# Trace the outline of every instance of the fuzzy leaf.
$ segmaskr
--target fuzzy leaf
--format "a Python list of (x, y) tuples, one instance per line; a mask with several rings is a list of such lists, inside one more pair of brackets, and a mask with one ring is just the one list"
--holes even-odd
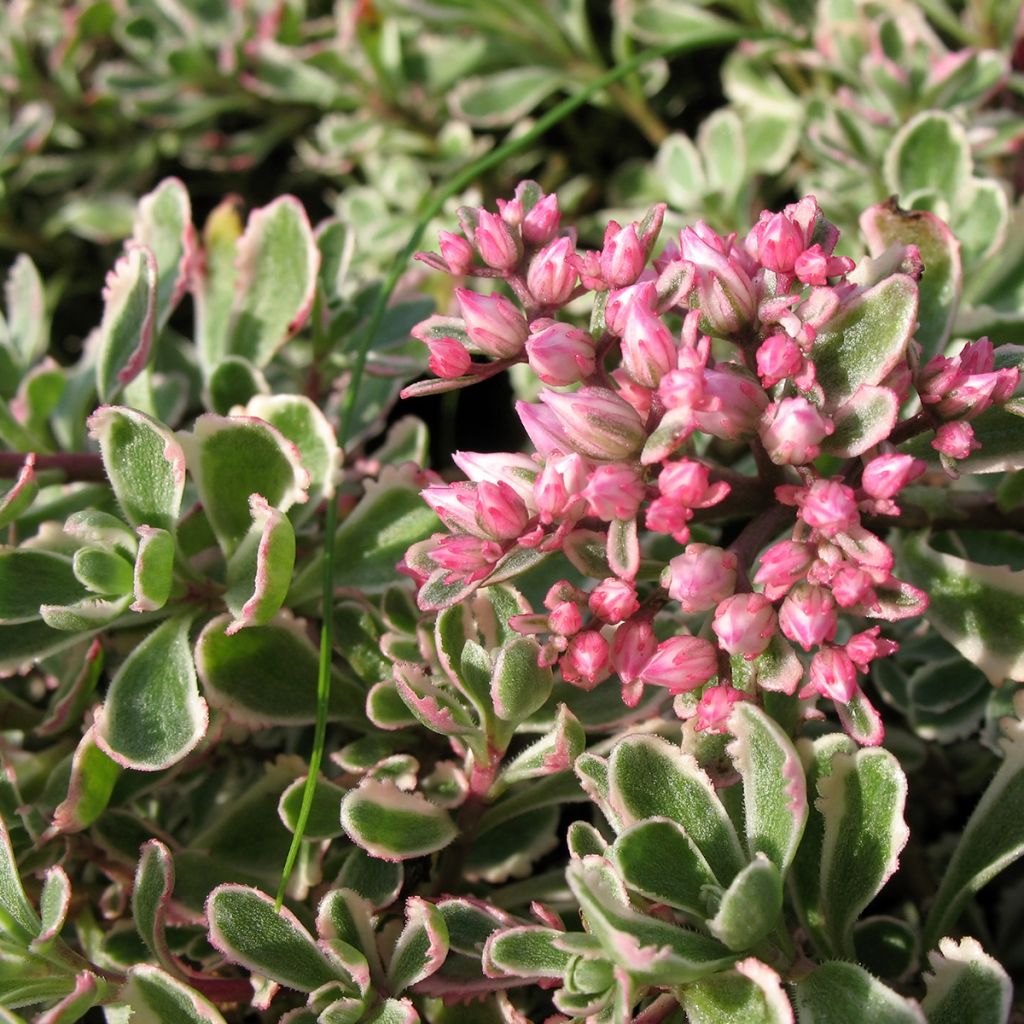
[(482, 961), (485, 973), (493, 978), (508, 975), (523, 978), (563, 978), (571, 958), (570, 954), (558, 948), (557, 941), (564, 933), (551, 928), (535, 926), (521, 926), (493, 932), (489, 937), (484, 947)]
[(550, 67), (532, 66), (521, 66), (506, 69), (487, 75), (463, 79), (449, 94), (448, 101), (453, 114), (475, 126), (492, 128), (510, 125), (524, 118), (541, 102), (562, 86), (564, 75)]
[(287, 908), (275, 911), (273, 899), (258, 890), (241, 885), (225, 884), (212, 890), (206, 905), (210, 942), (230, 960), (290, 988), (309, 993), (321, 986), (343, 979), (337, 967), (328, 959), (310, 934)]
[(925, 1017), (917, 1003), (902, 997), (879, 981), (862, 968), (852, 963), (832, 962), (818, 967), (796, 984), (796, 1006), (800, 1024), (862, 1024), (865, 1020), (875, 1024), (926, 1024)]
[[(372, 910), (379, 910), (389, 906), (394, 902), (402, 888), (405, 876), (404, 870), (401, 864), (382, 860), (371, 856), (358, 847), (353, 847), (351, 853), (346, 859), (336, 881), (337, 885), (346, 887), (357, 893), (368, 902)], [(335, 818), (339, 817), (335, 806)]]
[(185, 186), (176, 178), (167, 178), (151, 192), (139, 201), (133, 230), (133, 240), (150, 251), (154, 258), (157, 275), (155, 303), (157, 331), (162, 329), (187, 289), (191, 267), (196, 255), (190, 200)]
[(959, 942), (945, 937), (939, 944), (939, 951), (928, 954), (931, 973), (924, 976), (928, 992), (920, 1004), (930, 1024), (958, 1024), (969, 1021), (973, 1024), (1005, 1024), (1009, 1017), (1013, 992), (1011, 979), (1000, 964), (984, 952), (980, 944), (972, 938), (963, 938)]
[(456, 837), (457, 830), (446, 811), (431, 804), (419, 794), (402, 792), (392, 785), (367, 778), (357, 789), (347, 794), (340, 809), (342, 826), (351, 839), (373, 856), (390, 861), (403, 860), (424, 855), (444, 848)]
[(762, 852), (775, 864), (781, 875), (785, 875), (801, 839), (807, 815), (807, 800), (803, 768), (796, 750), (782, 729), (763, 711), (753, 703), (745, 701), (737, 705), (729, 720), (730, 731), (735, 738), (729, 746), (728, 751), (743, 781), (746, 844), (751, 857)]
[[(972, 452), (966, 459), (955, 460), (955, 471), (960, 474), (987, 474), (1024, 469), (1024, 401), (1018, 398), (1002, 406), (992, 406), (970, 422), (976, 438), (981, 448)], [(935, 435), (932, 430), (917, 436), (900, 446), (899, 450), (924, 460), (932, 467), (942, 466), (942, 458), (931, 445)]]
[(1004, 755), (1003, 761), (964, 828), (949, 865), (945, 872), (925, 927), (925, 948), (931, 947), (955, 922), (967, 900), (997, 874), (1024, 854), (1024, 721), (1024, 698), (1019, 693), (1014, 700), (1015, 718), (1007, 717), (1001, 721), (1004, 737), (1000, 742)]
[(652, 817), (668, 818), (679, 824), (696, 845), (722, 884), (727, 886), (744, 866), (745, 860), (735, 829), (710, 780), (693, 758), (663, 740), (649, 736), (630, 736), (619, 742), (612, 753), (609, 765), (609, 801), (627, 826)]
[(833, 419), (835, 430), (822, 444), (822, 450), (839, 457), (851, 457), (856, 456), (879, 444), (889, 436), (895, 424), (899, 408), (899, 398), (891, 388), (871, 385), (861, 385), (850, 399), (834, 412)]
[(33, 1024), (70, 1024), (83, 1018), (85, 1014), (101, 1000), (102, 995), (97, 975), (86, 970), (76, 975), (74, 981), (74, 988), (57, 1003), (33, 1018)]
[(280, 347), (305, 324), (312, 307), (320, 256), (306, 213), (298, 199), (286, 195), (251, 213), (244, 233), (237, 243), (235, 291), (229, 334), (229, 352), (246, 358), (259, 368), (266, 366)]
[[(270, 625), (250, 627), (229, 637), (226, 632), (232, 617), (223, 614), (209, 622), (200, 633), (195, 650), (196, 667), (205, 693), (213, 705), (225, 711), (233, 720), (256, 726), (312, 723), (315, 719), (319, 655), (296, 621), (284, 615)], [(334, 671), (327, 720), (357, 722), (362, 719), (363, 692), (351, 679)]]
[(2, 912), (5, 929), (11, 929), (26, 947), (38, 934), (41, 927), (40, 919), (26, 897), (21, 881), (6, 825), (0, 817), (0, 914)]
[[(608, 854), (629, 888), (652, 900), (663, 903), (699, 917), (705, 917), (707, 909), (703, 894), (707, 886), (717, 887), (718, 883), (713, 871), (698, 848), (677, 823), (666, 819), (655, 818), (643, 821), (624, 831), (616, 840)], [(602, 853), (604, 848), (596, 849), (591, 845), (587, 852)]]
[(91, 596), (69, 605), (60, 605), (46, 604), (40, 606), (40, 615), (46, 624), (56, 630), (75, 632), (89, 632), (112, 623), (122, 615), (128, 608), (131, 598), (130, 594), (121, 597), (109, 598)]
[(932, 212), (902, 210), (893, 199), (867, 209), (860, 217), (860, 226), (872, 257), (878, 257), (893, 243), (918, 246), (926, 271), (918, 284), (920, 295), (919, 320), (914, 338), (923, 345), (921, 363), (942, 352), (948, 338), (959, 307), (962, 285), (962, 272), (959, 243), (945, 223)]
[(32, 945), (33, 949), (46, 948), (56, 940), (65, 922), (71, 899), (71, 883), (64, 869), (58, 865), (47, 869), (39, 899), (41, 926), (38, 936), (34, 939)]
[(91, 825), (107, 807), (115, 785), (122, 772), (121, 767), (96, 744), (94, 724), (85, 731), (73, 755), (67, 795), (54, 811), (52, 828), (59, 833), (67, 833), (79, 831)]
[(769, 933), (778, 923), (783, 901), (782, 878), (776, 865), (763, 854), (758, 853), (753, 861), (740, 872), (722, 895), (721, 902), (715, 915), (708, 923), (708, 928), (714, 936), (731, 949), (738, 951), (751, 948)]
[(105, 406), (97, 410), (88, 420), (90, 435), (98, 442), (105, 469), (119, 504), (129, 522), (136, 526), (145, 525), (174, 533), (182, 500), (186, 469), (184, 452), (172, 432), (162, 424), (135, 410), (116, 406)]
[(585, 749), (586, 739), (583, 727), (565, 704), (559, 704), (552, 730), (528, 747), (505, 765), (500, 778), (502, 785), (508, 785), (531, 778), (537, 778), (563, 771), (569, 771), (577, 758)]
[(132, 590), (133, 582), (133, 568), (130, 562), (115, 552), (89, 546), (80, 548), (75, 552), (72, 562), (75, 576), (90, 593), (105, 595), (122, 595)]
[(142, 771), (157, 771), (178, 762), (195, 747), (205, 734), (208, 717), (207, 705), (200, 695), (188, 637), (192, 616), (187, 615), (166, 620), (131, 652), (112, 680), (105, 701), (97, 718), (96, 740), (108, 755), (123, 766)]
[(737, 962), (733, 970), (718, 973), (692, 983), (682, 990), (681, 1000), (691, 1024), (794, 1024), (793, 1010), (778, 974), (765, 964), (753, 958)]
[(409, 897), (405, 907), (406, 923), (395, 944), (387, 972), (389, 990), (394, 993), (400, 993), (433, 974), (439, 969), (448, 954), (449, 942), (447, 925), (440, 911), (432, 904), (418, 897)]
[(172, 969), (173, 963), (164, 933), (167, 905), (174, 888), (174, 868), (172, 856), (167, 847), (156, 839), (151, 839), (142, 846), (132, 889), (131, 906), (135, 927), (146, 946), (165, 968)]
[(958, 198), (970, 179), (972, 170), (970, 146), (964, 126), (950, 114), (937, 110), (929, 110), (918, 114), (903, 126), (893, 139), (885, 155), (884, 172), (888, 189), (902, 198), (924, 191), (932, 191), (954, 207), (958, 205)]
[(13, 484), (0, 495), (0, 530), (14, 522), (30, 508), (39, 492), (39, 485), (34, 469), (35, 455), (29, 452)]
[(174, 580), (173, 571), (175, 548), (173, 536), (164, 529), (141, 526), (137, 528), (139, 537), (138, 551), (134, 565), (132, 589), (134, 600), (130, 609), (141, 612), (158, 610), (164, 606), (169, 598)]
[[(45, 297), (42, 281), (34, 264), (27, 254), (19, 254), (11, 266), (5, 284), (6, 316), (6, 341), (16, 361), (23, 370), (29, 368), (45, 354), (48, 346), (48, 325), (46, 320)], [(1, 331), (4, 318), (0, 318)]]
[(494, 709), (498, 716), (505, 721), (516, 723), (521, 722), (543, 706), (551, 692), (554, 682), (552, 668), (539, 666), (540, 649), (538, 643), (532, 637), (520, 636), (508, 639), (499, 650), (494, 665), (490, 688)]
[[(238, 198), (233, 196), (224, 200), (209, 214), (203, 229), (203, 255), (197, 266), (193, 291), (196, 316), (196, 340), (197, 350), (207, 380), (228, 353), (228, 334), (237, 273), (236, 264), (236, 245), (242, 233), (242, 225), (238, 209)], [(220, 408), (216, 410), (226, 414), (230, 407)]]
[(904, 534), (896, 549), (899, 572), (912, 582), (926, 589), (930, 599), (925, 615), (931, 625), (971, 663), (978, 667), (994, 685), (998, 686), (1008, 679), (1024, 682), (1024, 574), (1004, 566), (984, 565), (933, 550), (919, 532)]
[(39, 618), (41, 604), (69, 604), (86, 598), (87, 592), (74, 573), (72, 560), (61, 554), (25, 548), (0, 551), (0, 623), (15, 624)]
[[(339, 809), (346, 790), (325, 778), (319, 777), (316, 784), (311, 808), (303, 837), (312, 841), (337, 838), (343, 832), (339, 820)], [(284, 825), (293, 834), (296, 830), (307, 776), (302, 776), (290, 784), (281, 795), (278, 811)]]
[(120, 996), (131, 1008), (131, 1024), (225, 1024), (224, 1019), (215, 1006), (193, 988), (177, 980), (158, 967), (147, 964), (137, 964), (128, 970), (128, 980)]
[(917, 284), (908, 275), (894, 274), (875, 285), (846, 304), (818, 333), (811, 354), (817, 369), (817, 380), (824, 391), (827, 409), (837, 409), (850, 400), (861, 386), (879, 384), (904, 356), (916, 324), (918, 312)]
[(125, 385), (137, 377), (146, 367), (150, 360), (155, 330), (157, 267), (152, 252), (145, 246), (130, 243), (107, 277), (103, 295), (105, 306), (100, 332), (96, 364), (97, 388), (101, 401), (108, 402)]
[(253, 524), (229, 560), (227, 568), (228, 587), (223, 599), (235, 618), (224, 632), (229, 636), (246, 627), (266, 624), (280, 609), (291, 583), (295, 559), (295, 534), (290, 520), (255, 492), (248, 497)]
[(862, 749), (854, 755), (838, 754), (832, 762), (831, 773), (818, 779), (819, 798), (817, 804), (824, 818), (821, 860), (821, 902), (827, 935), (835, 953), (852, 953), (852, 928), (856, 919), (896, 869), (900, 853), (909, 838), (909, 832), (903, 817), (907, 791), (906, 779), (895, 757), (884, 749)]

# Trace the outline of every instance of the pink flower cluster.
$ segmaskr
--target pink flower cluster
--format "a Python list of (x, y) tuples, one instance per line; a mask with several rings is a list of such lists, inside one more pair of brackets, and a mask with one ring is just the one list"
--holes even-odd
[[(818, 380), (815, 343), (820, 332), (866, 291), (848, 278), (854, 261), (833, 253), (839, 236), (810, 196), (778, 213), (765, 212), (745, 238), (719, 235), (701, 221), (652, 258), (665, 207), (625, 226), (609, 223), (600, 251), (579, 250), (573, 232), (561, 232), (558, 200), (527, 181), (497, 212), (462, 210), (463, 235), (441, 234), (441, 253), (419, 257), (454, 276), (501, 280), (508, 293), (454, 289), (460, 317), (432, 316), (413, 331), (429, 348), (433, 373), (459, 387), (516, 362), (527, 362), (543, 384), (538, 402), (516, 404), (533, 453), (456, 454), (465, 482), (428, 486), (423, 496), (449, 530), (410, 550), (406, 566), (419, 583), (435, 582), (454, 600), (505, 569), (524, 548), (541, 555), (558, 551), (594, 585), (589, 591), (563, 580), (548, 591), (543, 612), (515, 617), (514, 628), (545, 637), (541, 657), (572, 684), (589, 689), (615, 674), (631, 707), (649, 686), (700, 698), (675, 702), (678, 714), (695, 717), (697, 729), (722, 730), (736, 700), (755, 699), (759, 688), (780, 690), (809, 702), (825, 696), (860, 742), (879, 743), (882, 726), (857, 681), (874, 660), (896, 649), (875, 627), (850, 635), (840, 618), (892, 620), (920, 614), (927, 596), (892, 576), (894, 555), (864, 519), (899, 514), (896, 496), (927, 467), (887, 442), (892, 420), (851, 449), (847, 439), (831, 449), (848, 459), (839, 471), (820, 471), (814, 464), (856, 405), (833, 402)], [(957, 358), (933, 358), (915, 376), (910, 358), (887, 363), (862, 394), (895, 409), (915, 384), (925, 411), (940, 426), (933, 446), (958, 459), (974, 446), (969, 420), (1014, 392), (1017, 370), (995, 370), (992, 345), (984, 340), (967, 345)], [(691, 539), (692, 523), (727, 513), (751, 520), (728, 548)], [(641, 568), (653, 533), (682, 546), (658, 574)], [(715, 469), (708, 445), (753, 455), (747, 471)], [(565, 305), (594, 292), (589, 328), (558, 318)], [(659, 640), (655, 613), (673, 611), (693, 629)], [(755, 527), (768, 521), (775, 530), (762, 537)], [(761, 551), (790, 522), (790, 533)], [(795, 647), (810, 657), (804, 669)]]

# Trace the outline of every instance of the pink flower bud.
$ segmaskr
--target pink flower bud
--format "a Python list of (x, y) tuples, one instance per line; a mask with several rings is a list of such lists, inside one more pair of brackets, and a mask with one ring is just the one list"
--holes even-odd
[(772, 213), (765, 211), (760, 215), (760, 220), (748, 237), (748, 251), (766, 268), (778, 274), (791, 274), (797, 259), (805, 248), (805, 235), (786, 213)]
[(794, 541), (781, 541), (767, 548), (760, 556), (758, 569), (753, 581), (764, 586), (766, 596), (773, 601), (786, 594), (793, 584), (804, 578), (814, 559), (815, 553), (812, 545)]
[(638, 302), (634, 302), (628, 309), (621, 344), (623, 365), (634, 381), (645, 387), (658, 387), (659, 380), (676, 365), (677, 349), (671, 333), (658, 317)]
[(616, 631), (611, 652), (611, 664), (623, 684), (628, 685), (638, 679), (642, 670), (657, 649), (657, 641), (649, 620), (631, 620), (620, 625)]
[(756, 354), (758, 373), (765, 387), (770, 387), (782, 380), (798, 374), (804, 365), (803, 353), (795, 341), (786, 334), (776, 334), (767, 338), (759, 347)]
[(445, 578), (446, 583), (464, 582), (471, 583), (486, 577), (503, 554), (503, 547), (496, 542), (469, 536), (451, 536), (443, 539), (430, 553), (429, 557), (438, 567), (449, 570)]
[(867, 494), (876, 499), (891, 499), (905, 486), (924, 472), (926, 468), (926, 463), (907, 454), (892, 453), (879, 456), (871, 460), (865, 468), (862, 476), (861, 485)]
[(560, 306), (567, 302), (576, 283), (577, 273), (568, 258), (575, 251), (572, 238), (563, 236), (554, 240), (534, 255), (530, 262), (527, 274), (527, 287), (533, 297), (539, 304), (549, 306)]
[(680, 545), (689, 542), (690, 532), (688, 524), (694, 514), (693, 510), (670, 498), (661, 497), (654, 500), (648, 505), (645, 515), (645, 524), (650, 531), (671, 535)]
[(834, 480), (816, 479), (799, 497), (800, 508), (799, 517), (809, 526), (817, 530), (826, 537), (830, 537), (859, 525), (859, 516), (855, 492), (851, 488)]
[(429, 368), (438, 378), (453, 379), (465, 375), (470, 369), (472, 362), (470, 355), (466, 350), (456, 339), (449, 337), (436, 338), (426, 341), (429, 351)]
[(823, 696), (842, 704), (848, 704), (858, 690), (855, 665), (846, 652), (839, 648), (828, 647), (816, 652), (812, 659), (809, 672), (810, 682), (799, 691), (800, 700), (817, 695)]
[(557, 195), (552, 193), (544, 196), (534, 204), (530, 210), (524, 215), (522, 222), (522, 234), (525, 241), (533, 245), (543, 245), (550, 241), (558, 231), (560, 223), (560, 213)]
[(679, 601), (684, 612), (690, 613), (708, 610), (733, 593), (735, 586), (737, 560), (734, 554), (715, 546), (691, 542), (682, 554), (672, 559), (663, 573), (662, 580), (672, 598)]
[(498, 483), (483, 482), (476, 485), (477, 503), (476, 517), (478, 524), (490, 538), (500, 540), (511, 540), (519, 536), (526, 528), (530, 515), (522, 499), (510, 485), (502, 481)]
[(832, 574), (829, 585), (836, 603), (841, 607), (846, 608), (862, 605), (871, 606), (878, 600), (873, 588), (873, 580), (866, 571), (845, 564)]
[(482, 539), (495, 539), (488, 530), (480, 526), (477, 515), (478, 501), (476, 485), (462, 482), (429, 486), (420, 493), (425, 502), (438, 516), (449, 530), (456, 533), (466, 533)]
[(474, 236), (474, 242), (482, 260), (488, 266), (501, 271), (508, 271), (516, 267), (522, 257), (522, 248), (516, 236), (502, 217), (481, 208), (478, 212), (478, 221)]
[(474, 253), (473, 247), (467, 239), (460, 235), (442, 230), (439, 234), (439, 247), (443, 258), (448, 267), (450, 273), (457, 276), (465, 275), (470, 269), (473, 263)]
[(748, 660), (755, 658), (767, 648), (777, 628), (777, 617), (771, 602), (761, 593), (736, 594), (724, 600), (717, 606), (712, 626), (722, 648), (732, 655), (741, 654)]
[(604, 237), (604, 242), (600, 257), (601, 274), (611, 288), (620, 288), (633, 284), (643, 269), (646, 261), (646, 254), (640, 240), (637, 235), (636, 224), (631, 224), (621, 228), (613, 219), (607, 225)]
[(573, 446), (558, 419), (551, 410), (541, 405), (519, 401), (515, 403), (516, 412), (528, 436), (539, 454), (546, 458), (552, 455), (560, 455), (571, 452)]
[(584, 387), (573, 393), (561, 393), (544, 390), (539, 399), (556, 417), (574, 449), (586, 457), (604, 461), (618, 461), (628, 459), (639, 451), (646, 439), (643, 423), (633, 408), (612, 390), (596, 387)]
[(733, 709), (739, 702), (752, 699), (749, 694), (727, 685), (718, 685), (707, 688), (701, 696), (696, 709), (695, 730), (706, 731), (715, 734), (721, 734), (728, 731), (728, 721)]
[(459, 467), (469, 480), (476, 482), (506, 483), (513, 488), (527, 506), (532, 507), (534, 483), (538, 475), (540, 467), (527, 454), (506, 452), (484, 453), (456, 451), (453, 456), (454, 463)]
[(974, 430), (967, 422), (952, 422), (943, 424), (939, 427), (931, 444), (934, 449), (954, 459), (966, 459), (971, 452), (981, 448), (981, 444), (975, 440)]
[(799, 584), (791, 590), (784, 600), (779, 612), (779, 626), (786, 637), (806, 650), (834, 637), (838, 620), (835, 602), (831, 594), (823, 588), (806, 584)]
[(588, 606), (593, 614), (605, 622), (614, 624), (622, 622), (631, 616), (638, 610), (639, 606), (635, 588), (631, 584), (616, 577), (608, 577), (600, 583), (591, 592), (588, 599)]
[(691, 636), (675, 636), (659, 644), (655, 653), (640, 672), (640, 679), (646, 684), (664, 686), (672, 693), (684, 692), (700, 687), (718, 673), (718, 653), (711, 641)]
[(880, 626), (874, 626), (867, 630), (854, 635), (845, 645), (844, 650), (857, 667), (865, 672), (871, 662), (877, 658), (890, 656), (899, 650), (899, 643), (880, 637)]
[(820, 454), (820, 442), (834, 431), (834, 424), (803, 397), (785, 398), (768, 406), (760, 421), (759, 430), (761, 440), (771, 460), (778, 465), (802, 465), (812, 461)]
[(734, 363), (722, 363), (704, 373), (704, 401), (695, 411), (694, 420), (701, 431), (726, 440), (735, 440), (753, 434), (769, 400), (759, 383), (745, 369)]
[(548, 618), (549, 627), (554, 632), (563, 636), (570, 636), (576, 633), (581, 629), (583, 622), (582, 614), (577, 604), (571, 601), (564, 601), (559, 603), (552, 609)]
[(610, 292), (604, 311), (605, 323), (613, 333), (622, 336), (634, 306), (654, 315), (656, 311), (657, 301), (656, 281), (644, 280), (632, 285)]
[(564, 657), (561, 661), (562, 674), (566, 681), (583, 689), (592, 689), (609, 675), (610, 661), (610, 649), (607, 641), (598, 631), (588, 630), (576, 634), (570, 641)]
[(581, 496), (587, 480), (587, 466), (578, 454), (549, 459), (534, 484), (534, 498), (542, 522), (547, 523), (574, 517), (574, 513), (582, 514), (584, 506)]
[(545, 317), (532, 321), (530, 336), (525, 344), (530, 367), (544, 383), (555, 386), (563, 386), (577, 383), (594, 373), (595, 367), (595, 349), (593, 339), (587, 331)]
[(685, 228), (680, 235), (678, 255), (694, 265), (697, 302), (705, 319), (714, 333), (727, 336), (738, 332), (750, 323), (756, 310), (756, 295), (751, 278), (753, 267), (746, 253), (734, 246), (734, 235), (724, 240), (701, 220), (692, 228)]
[(730, 485), (722, 481), (709, 483), (709, 468), (700, 463), (686, 458), (677, 461), (665, 463), (657, 481), (659, 491), (663, 497), (672, 499), (690, 508), (708, 508), (726, 498), (730, 490)]
[(522, 351), (528, 336), (527, 321), (521, 312), (509, 299), (497, 294), (485, 295), (462, 288), (454, 290), (470, 338), (480, 351), (496, 358), (509, 358), (519, 355)]
[(794, 269), (798, 278), (802, 283), (819, 287), (827, 286), (829, 277), (844, 275), (854, 269), (855, 263), (848, 257), (827, 255), (820, 245), (814, 245), (800, 254), (795, 263)]
[(583, 493), (591, 513), (607, 522), (617, 519), (627, 520), (635, 517), (644, 498), (646, 488), (636, 469), (631, 466), (622, 464), (609, 464), (597, 467), (591, 474)]

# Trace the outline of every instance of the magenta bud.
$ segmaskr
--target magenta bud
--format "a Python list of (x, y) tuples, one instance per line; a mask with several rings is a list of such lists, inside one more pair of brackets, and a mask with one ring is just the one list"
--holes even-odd
[(712, 369), (703, 371), (703, 405), (694, 411), (694, 420), (701, 431), (726, 440), (736, 440), (754, 433), (769, 401), (767, 396), (757, 380), (736, 363), (723, 363)]
[(794, 587), (785, 598), (779, 612), (779, 626), (784, 635), (790, 640), (798, 644), (806, 651), (819, 644), (834, 637), (838, 621), (835, 601), (830, 593), (823, 588), (804, 583)]
[(590, 476), (583, 493), (591, 513), (606, 522), (631, 519), (635, 517), (645, 496), (646, 488), (635, 467), (623, 464), (608, 464), (596, 467)]
[(899, 643), (879, 637), (881, 626), (874, 626), (851, 637), (844, 647), (845, 651), (850, 658), (861, 670), (866, 671), (871, 662), (877, 658), (890, 656), (899, 650)]
[(583, 624), (582, 614), (578, 605), (571, 601), (564, 601), (558, 603), (551, 611), (548, 617), (548, 623), (552, 632), (565, 636), (570, 636), (579, 632)]
[(900, 492), (902, 488), (926, 471), (926, 462), (905, 454), (892, 453), (879, 456), (871, 460), (864, 469), (861, 481), (861, 485), (866, 493), (876, 499), (890, 499)]
[(522, 499), (511, 486), (502, 481), (498, 483), (482, 482), (476, 485), (476, 516), (478, 525), (491, 539), (508, 540), (516, 538), (525, 530), (530, 517), (529, 513)]
[(782, 380), (794, 376), (800, 372), (804, 363), (803, 353), (795, 341), (786, 334), (776, 334), (767, 338), (758, 348), (756, 354), (758, 373), (765, 387), (770, 387)]
[(490, 573), (504, 552), (502, 546), (496, 542), (469, 536), (452, 536), (443, 539), (429, 554), (430, 559), (439, 567), (448, 570), (445, 583), (465, 582), (472, 583), (484, 578)]
[(465, 237), (442, 230), (439, 234), (439, 246), (442, 256), (448, 267), (450, 273), (457, 276), (465, 275), (472, 266), (474, 255), (473, 247)]
[(556, 320), (541, 318), (532, 322), (530, 335), (526, 343), (526, 351), (530, 367), (544, 383), (554, 386), (562, 386), (578, 383), (595, 372), (595, 347), (591, 335), (584, 330)]
[(557, 419), (573, 448), (586, 457), (604, 461), (625, 460), (637, 454), (646, 439), (643, 423), (634, 409), (612, 390), (596, 387), (584, 387), (573, 393), (562, 393), (544, 390), (539, 398)]
[(818, 287), (827, 287), (829, 277), (845, 275), (854, 269), (855, 263), (851, 258), (842, 256), (838, 257), (827, 255), (820, 245), (814, 245), (799, 255), (795, 263), (794, 269), (798, 278), (802, 283)]
[(566, 681), (587, 690), (591, 689), (608, 676), (610, 667), (610, 650), (608, 642), (598, 631), (586, 630), (573, 636), (561, 661), (562, 674)]
[(633, 585), (616, 577), (608, 577), (596, 586), (588, 598), (588, 606), (593, 614), (605, 622), (613, 624), (622, 622), (634, 614), (639, 607), (636, 591)]
[(820, 442), (835, 431), (834, 424), (804, 398), (794, 396), (769, 405), (761, 418), (759, 429), (761, 440), (771, 460), (778, 465), (803, 465), (812, 461), (820, 454)]
[(799, 516), (806, 524), (827, 537), (831, 537), (859, 525), (859, 515), (855, 493), (853, 489), (835, 480), (816, 479), (799, 497)]
[(757, 305), (756, 294), (751, 278), (753, 267), (747, 254), (734, 245), (734, 236), (724, 240), (701, 220), (692, 228), (685, 228), (680, 235), (679, 256), (694, 265), (697, 305), (714, 333), (725, 336), (734, 334), (749, 325), (755, 314)]
[(560, 212), (557, 196), (553, 193), (544, 196), (534, 204), (530, 210), (522, 218), (522, 234), (525, 241), (533, 245), (543, 245), (550, 241), (556, 234), (560, 225)]
[(623, 684), (627, 685), (637, 680), (642, 670), (657, 649), (657, 641), (649, 620), (631, 620), (620, 625), (616, 631), (611, 652), (611, 664)]
[(974, 451), (981, 448), (981, 444), (976, 441), (973, 428), (967, 422), (953, 422), (943, 424), (939, 427), (931, 444), (934, 449), (954, 459), (965, 459)]
[(771, 602), (762, 594), (749, 593), (735, 595), (720, 602), (716, 609), (712, 626), (722, 648), (732, 655), (742, 655), (748, 660), (755, 658), (767, 648), (777, 628), (777, 617)]
[(607, 225), (604, 237), (604, 242), (600, 257), (601, 272), (607, 285), (612, 288), (619, 288), (634, 284), (644, 268), (646, 260), (646, 253), (637, 233), (636, 223), (621, 227), (613, 220)]
[(461, 482), (449, 484), (441, 484), (429, 486), (421, 492), (421, 496), (426, 504), (434, 511), (449, 530), (456, 533), (470, 534), (482, 539), (494, 539), (492, 533), (478, 524), (477, 509), (477, 485)]
[(709, 610), (734, 592), (737, 563), (736, 555), (719, 547), (698, 543), (690, 543), (682, 554), (671, 560), (662, 575), (662, 583), (667, 586), (670, 597), (680, 602), (683, 612), (690, 613)]
[(583, 503), (581, 494), (587, 480), (587, 466), (577, 453), (548, 459), (534, 485), (534, 499), (542, 522), (549, 523), (569, 517), (578, 503), (582, 512)]
[(502, 217), (481, 208), (478, 213), (478, 220), (474, 235), (476, 248), (483, 262), (489, 267), (502, 271), (508, 271), (516, 267), (522, 256), (522, 246), (517, 236)]
[(804, 578), (815, 557), (813, 545), (795, 541), (782, 541), (768, 547), (760, 556), (758, 569), (753, 581), (764, 586), (766, 596), (771, 600), (775, 600), (787, 593), (793, 584)]
[(701, 696), (696, 709), (694, 726), (697, 731), (704, 731), (716, 734), (726, 733), (728, 729), (728, 722), (733, 709), (738, 703), (751, 699), (749, 694), (727, 685), (717, 685), (707, 688)]
[(664, 686), (672, 693), (682, 693), (703, 685), (718, 673), (718, 651), (710, 641), (692, 636), (675, 636), (657, 645), (656, 651), (640, 673), (640, 679), (646, 684)]
[(560, 306), (568, 301), (576, 284), (577, 272), (569, 259), (575, 250), (572, 238), (564, 236), (554, 240), (534, 255), (530, 262), (527, 274), (527, 288), (538, 303), (545, 306)]
[(809, 673), (810, 682), (799, 691), (800, 700), (817, 695), (823, 696), (842, 704), (848, 704), (858, 690), (855, 665), (847, 653), (840, 648), (827, 647), (815, 653), (811, 661)]
[(526, 319), (521, 312), (509, 299), (497, 294), (485, 295), (460, 287), (455, 293), (469, 337), (480, 351), (495, 358), (513, 358), (522, 352), (529, 333)]
[(658, 317), (636, 300), (628, 306), (622, 335), (621, 348), (623, 366), (636, 383), (649, 388), (657, 387), (662, 377), (676, 366), (678, 350), (672, 334)]
[(449, 337), (444, 337), (426, 341), (429, 352), (429, 368), (438, 378), (452, 379), (464, 376), (470, 369), (472, 362), (470, 355), (464, 347), (456, 339)]
[(761, 214), (759, 222), (748, 236), (748, 250), (752, 250), (752, 255), (767, 269), (779, 274), (792, 274), (797, 259), (805, 248), (805, 234), (786, 213), (773, 213), (765, 211)]

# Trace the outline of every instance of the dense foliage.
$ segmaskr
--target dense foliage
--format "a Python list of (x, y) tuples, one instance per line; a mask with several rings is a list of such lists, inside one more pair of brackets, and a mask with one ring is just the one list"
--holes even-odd
[(0, 364), (0, 1022), (343, 1022), (705, 1024), (1006, 1023), (1023, 963), (1020, 856), (1024, 851), (1024, 228), (1021, 181), (1024, 21), (1010, 0), (627, 2), (606, 7), (577, 0), (379, 0), (323, 5), (126, 0), (57, 5), (19, 0), (0, 10), (0, 244), (8, 253)]

